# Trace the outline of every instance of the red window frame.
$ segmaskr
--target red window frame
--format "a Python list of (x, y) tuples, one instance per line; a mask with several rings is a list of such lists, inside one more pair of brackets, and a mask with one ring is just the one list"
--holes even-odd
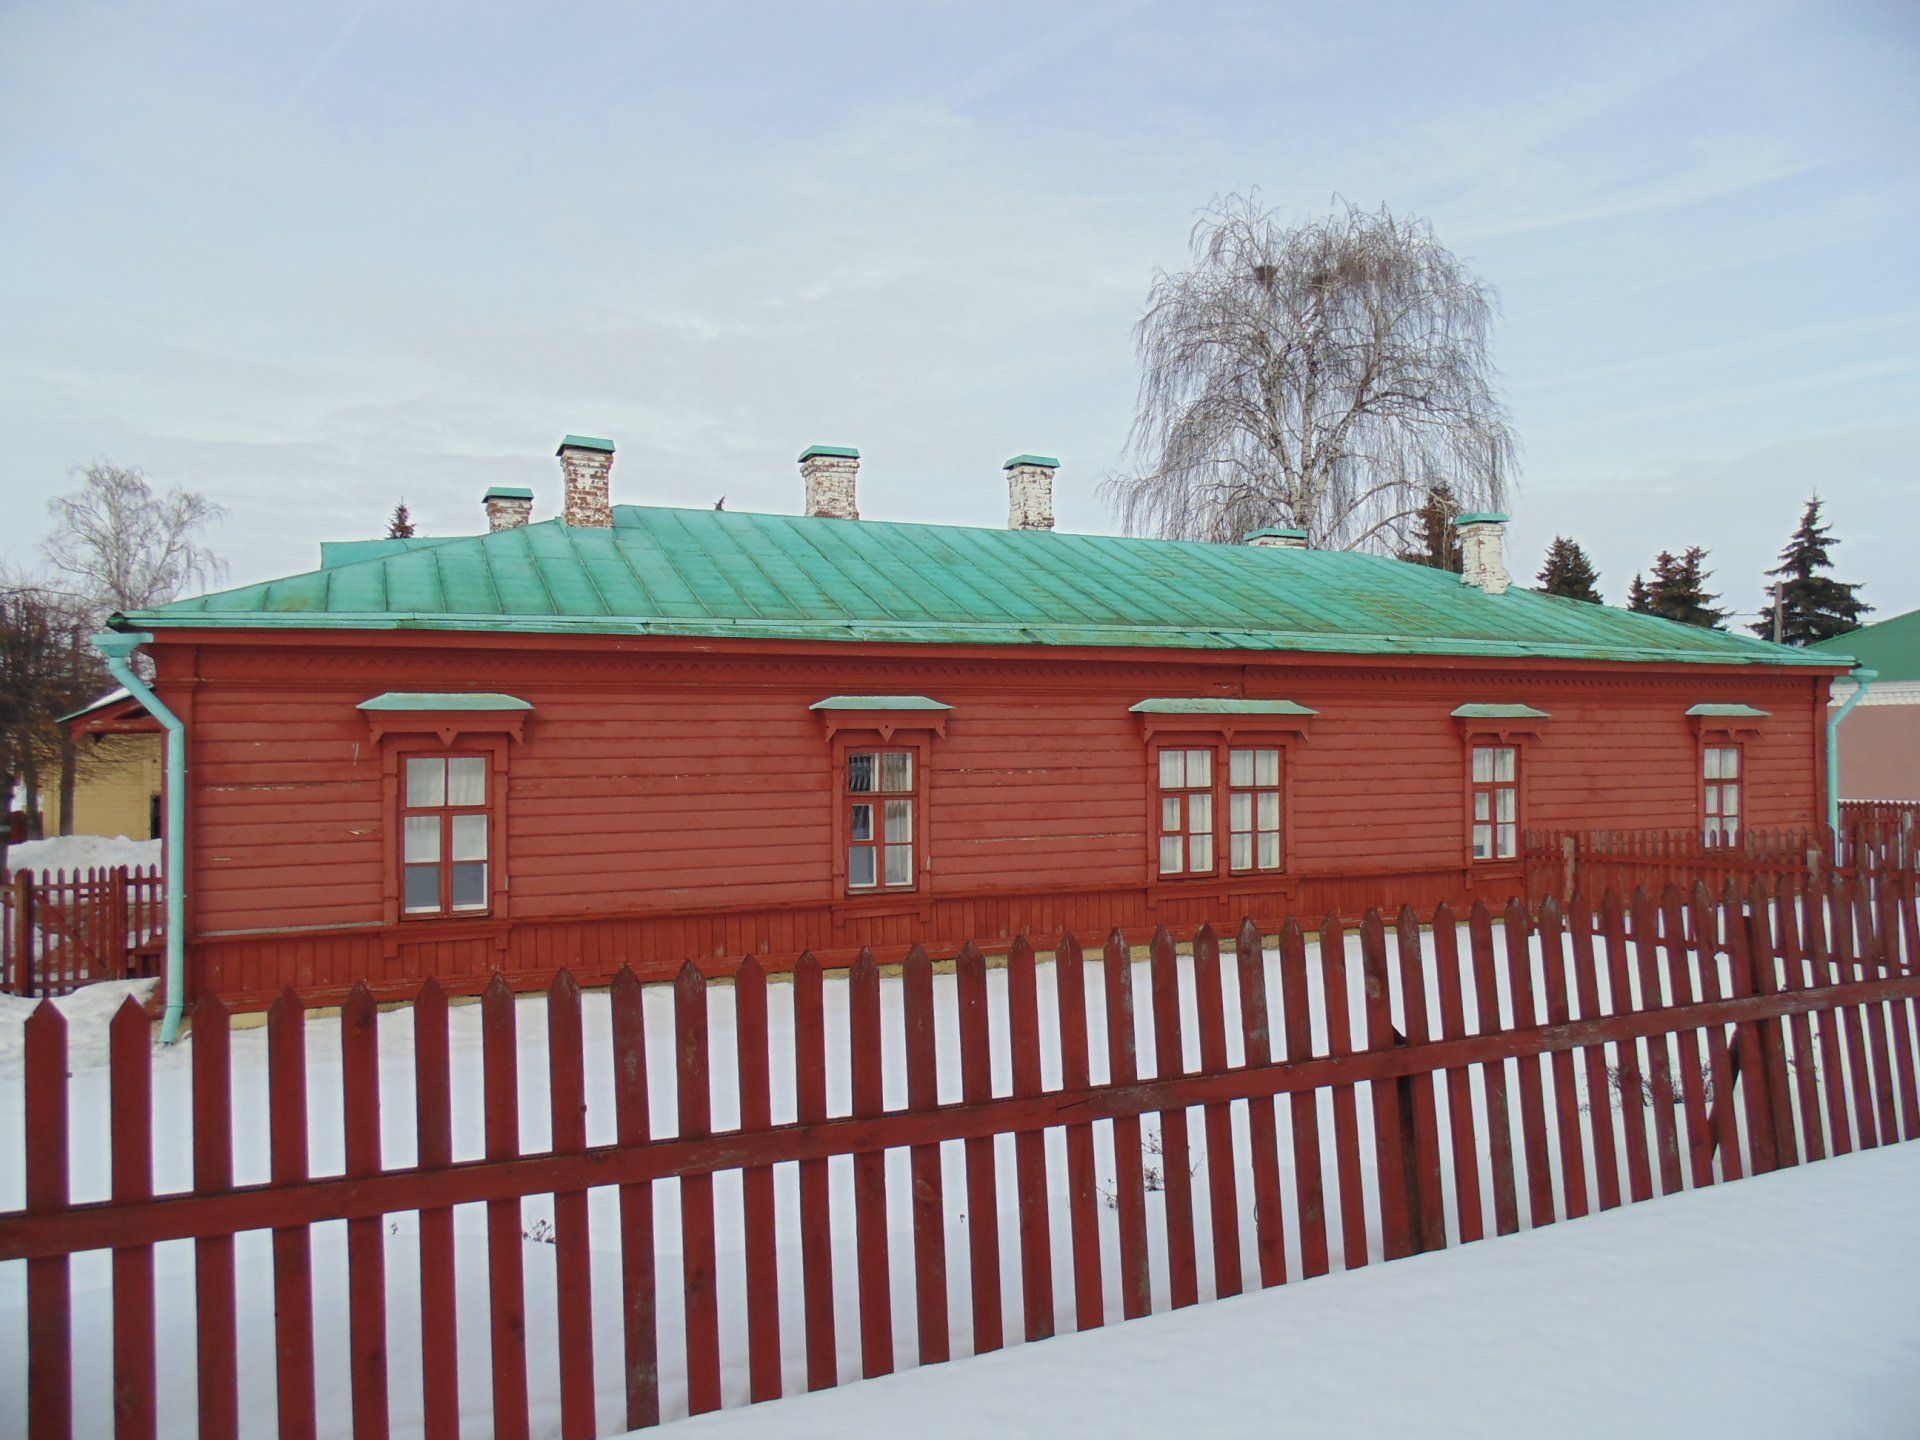
[[(842, 787), (844, 889), (848, 896), (912, 893), (918, 890), (921, 871), (923, 758), (917, 745), (901, 742), (847, 743), (838, 764)], [(895, 859), (905, 850), (904, 878), (895, 879)]]
[[(1730, 846), (1737, 844), (1746, 823), (1748, 778), (1744, 742), (1722, 732), (1704, 734), (1698, 750), (1696, 765), (1700, 830), (1707, 845)], [(1730, 776), (1712, 773), (1717, 767), (1715, 757), (1730, 753), (1734, 758), (1734, 773)], [(1733, 805), (1731, 811), (1726, 807), (1730, 788)]]
[[(1261, 734), (1175, 733), (1158, 736), (1148, 748), (1148, 775), (1150, 795), (1149, 864), (1153, 879), (1167, 882), (1285, 875), (1290, 852), (1289, 751), (1291, 738)], [(1248, 754), (1254, 780), (1244, 784), (1234, 784), (1235, 754)], [(1247, 837), (1251, 864), (1235, 864), (1234, 841), (1240, 834)], [(1207, 779), (1197, 784), (1192, 781), (1192, 756), (1206, 755)], [(1209, 854), (1205, 866), (1193, 864), (1193, 842), (1204, 836)], [(1249, 827), (1238, 826), (1235, 800), (1246, 796)], [(1273, 863), (1261, 863), (1261, 840), (1271, 836)], [(1262, 755), (1273, 755), (1269, 781), (1261, 781)], [(1178, 846), (1179, 868), (1169, 868), (1166, 862)], [(1196, 827), (1196, 809), (1206, 816), (1202, 827)], [(1266, 810), (1275, 824), (1264, 824)], [(1166, 757), (1180, 755), (1177, 765)]]
[[(389, 925), (446, 925), (505, 919), (510, 911), (507, 860), (508, 807), (507, 794), (509, 743), (515, 732), (457, 734), (387, 733), (379, 736), (383, 777), (384, 920)], [(427, 808), (407, 805), (406, 762), (409, 757), (483, 757), (487, 765), (484, 807), (457, 807), (457, 812), (487, 814), (485, 908), (407, 912), (405, 901), (405, 815), (428, 813)], [(443, 831), (441, 856), (448, 856), (447, 834)], [(442, 877), (442, 897), (446, 897), (448, 880)]]
[[(1468, 853), (1474, 865), (1514, 862), (1520, 858), (1521, 838), (1524, 830), (1526, 762), (1522, 747), (1515, 739), (1483, 735), (1470, 738), (1468, 748)], [(1508, 778), (1500, 776), (1499, 756), (1511, 755), (1513, 773)], [(1511, 818), (1501, 818), (1500, 796), (1512, 795)], [(1504, 827), (1511, 827), (1511, 851), (1501, 854), (1501, 832)], [(1486, 829), (1489, 854), (1479, 854), (1480, 832)], [(1481, 755), (1488, 756), (1488, 763), (1482, 767)]]
[[(485, 916), (491, 909), (492, 821), (489, 801), (494, 784), (488, 755), (470, 750), (451, 749), (441, 752), (408, 754), (400, 763), (399, 809), (401, 874), (400, 885), (402, 918), (409, 920)], [(461, 867), (479, 866), (477, 900), (456, 903), (456, 880), (474, 878)], [(433, 904), (416, 904), (412, 883), (431, 871), (435, 879)], [(456, 795), (478, 786), (477, 798), (457, 802)]]

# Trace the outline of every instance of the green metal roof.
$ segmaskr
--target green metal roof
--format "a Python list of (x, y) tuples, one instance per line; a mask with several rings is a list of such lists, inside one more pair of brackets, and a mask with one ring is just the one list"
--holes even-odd
[(859, 459), (861, 454), (857, 448), (850, 447), (819, 445), (813, 445), (806, 448), (799, 457), (800, 462), (817, 457), (825, 457)]
[(571, 434), (564, 436), (557, 451), (572, 448), (586, 449), (612, 453), (615, 449), (615, 444), (611, 439)]
[(1057, 458), (1032, 454), (1020, 454), (1005, 462), (1003, 469), (1008, 470), (1021, 466), (1035, 466), (1045, 468), (1058, 468), (1060, 463)]
[(513, 696), (495, 692), (388, 692), (361, 702), (356, 708), (365, 711), (389, 712), (524, 711), (533, 709), (531, 703)]
[(1471, 512), (1456, 515), (1453, 522), (1457, 525), (1487, 523), (1504, 524), (1511, 518), (1503, 512)]
[(843, 695), (828, 697), (813, 703), (809, 708), (815, 711), (870, 711), (895, 710), (948, 711), (951, 706), (924, 696), (908, 695)]
[(1878, 680), (1889, 682), (1920, 681), (1920, 610), (1915, 610), (1808, 647), (1808, 652), (1825, 655), (1836, 663), (1856, 662), (1877, 672)]
[(1690, 716), (1699, 717), (1734, 718), (1767, 718), (1771, 712), (1744, 704), (1701, 703), (1689, 707), (1686, 713)]
[(498, 499), (522, 499), (530, 501), (535, 497), (533, 491), (530, 487), (492, 486), (483, 494), (483, 500)]
[(1248, 531), (1242, 540), (1249, 542), (1257, 539), (1266, 538), (1292, 539), (1305, 541), (1308, 533), (1304, 528), (1294, 527), (1267, 527)]
[(1450, 713), (1455, 718), (1496, 719), (1550, 718), (1549, 713), (1523, 704), (1470, 703), (1458, 706)]
[(1288, 715), (1293, 716), (1314, 716), (1317, 711), (1288, 700), (1255, 700), (1205, 697), (1189, 699), (1169, 697), (1145, 699), (1129, 707), (1131, 713)]
[(821, 641), (1169, 648), (1186, 650), (1454, 656), (1837, 668), (1829, 656), (1516, 588), (1490, 596), (1450, 573), (1371, 554), (656, 507), (617, 506), (609, 529), (573, 528), (553, 519), (484, 535), (428, 541), (368, 542), (364, 558), (347, 561), (337, 545), (326, 568), (115, 617), (116, 628), (397, 630), (692, 636)]
[(326, 570), (362, 561), (437, 547), (458, 540), (478, 537), (440, 537), (380, 538), (376, 539), (320, 542), (321, 569)]

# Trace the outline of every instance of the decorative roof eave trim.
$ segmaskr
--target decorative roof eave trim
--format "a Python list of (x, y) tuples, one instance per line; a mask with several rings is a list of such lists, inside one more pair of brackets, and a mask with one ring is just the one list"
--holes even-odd
[(890, 742), (897, 732), (922, 731), (944, 738), (951, 706), (925, 696), (903, 695), (844, 695), (827, 697), (810, 705), (809, 709), (820, 717), (828, 740), (843, 731), (878, 732), (883, 742)]
[(1305, 741), (1309, 722), (1319, 712), (1289, 700), (1257, 700), (1226, 697), (1154, 697), (1129, 706), (1129, 711), (1139, 717), (1144, 738), (1151, 739), (1156, 733), (1169, 732), (1219, 734), (1230, 742), (1240, 736), (1293, 737)]
[(1723, 736), (1739, 739), (1756, 737), (1762, 733), (1762, 723), (1770, 717), (1770, 712), (1748, 705), (1736, 703), (1726, 704), (1702, 703), (1691, 706), (1686, 713), (1698, 737)]
[(1454, 718), (1472, 720), (1523, 719), (1550, 719), (1550, 713), (1524, 704), (1502, 704), (1468, 703), (1456, 707), (1451, 713)]
[(1455, 708), (1451, 713), (1465, 739), (1494, 737), (1503, 744), (1516, 739), (1538, 739), (1543, 722), (1551, 718), (1549, 713), (1526, 704), (1508, 703), (1466, 703)]
[(373, 739), (378, 741), (388, 734), (435, 734), (443, 744), (450, 745), (462, 734), (505, 734), (516, 740), (523, 738), (524, 721), (533, 708), (531, 703), (513, 696), (491, 692), (388, 692), (359, 703), (356, 708), (366, 716)]

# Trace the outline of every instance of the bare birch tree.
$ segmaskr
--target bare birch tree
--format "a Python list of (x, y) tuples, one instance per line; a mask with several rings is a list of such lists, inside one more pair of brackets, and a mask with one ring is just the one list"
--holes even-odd
[(48, 559), (105, 613), (145, 608), (177, 599), (190, 585), (213, 581), (224, 574), (224, 565), (200, 537), (204, 527), (225, 514), (221, 506), (199, 493), (177, 489), (157, 495), (143, 470), (97, 461), (77, 471), (80, 488), (49, 500), (55, 526), (42, 546)]
[(1250, 529), (1278, 525), (1302, 526), (1315, 547), (1402, 551), (1430, 491), (1444, 483), (1466, 510), (1498, 507), (1513, 469), (1516, 444), (1487, 347), (1498, 296), (1436, 239), (1428, 222), (1340, 203), (1328, 217), (1288, 227), (1255, 196), (1215, 200), (1192, 231), (1192, 268), (1157, 275), (1134, 339), (1144, 366), (1130, 446), (1135, 468), (1102, 486), (1129, 533), (1236, 542)]

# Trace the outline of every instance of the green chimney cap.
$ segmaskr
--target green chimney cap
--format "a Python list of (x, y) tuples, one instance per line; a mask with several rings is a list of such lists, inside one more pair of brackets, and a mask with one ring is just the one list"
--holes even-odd
[(615, 448), (614, 442), (608, 439), (571, 434), (564, 436), (556, 455), (569, 448), (584, 449), (610, 453), (614, 452)]
[(854, 447), (812, 445), (803, 451), (798, 459), (803, 462), (811, 458), (822, 457), (860, 459), (860, 451)]
[(1014, 457), (1006, 462), (1003, 468), (1008, 470), (1022, 466), (1034, 466), (1042, 468), (1057, 469), (1060, 463), (1057, 458), (1033, 454), (1022, 454)]
[(482, 500), (526, 500), (530, 501), (534, 498), (532, 489), (525, 487), (492, 486), (485, 493)]
[(1502, 512), (1474, 512), (1461, 514), (1455, 517), (1455, 525), (1487, 523), (1504, 524), (1511, 518)]
[(1305, 540), (1308, 532), (1303, 528), (1293, 527), (1268, 527), (1249, 531), (1243, 538), (1243, 543), (1262, 538), (1271, 538)]

